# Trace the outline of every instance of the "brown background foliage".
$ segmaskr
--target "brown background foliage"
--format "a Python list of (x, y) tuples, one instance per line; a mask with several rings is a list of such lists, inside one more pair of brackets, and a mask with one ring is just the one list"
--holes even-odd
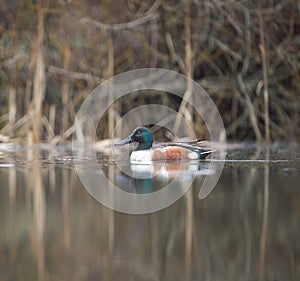
[[(300, 82), (299, 72), (300, 66), (300, 5), (298, 1), (216, 1), (150, 1), (132, 0), (122, 1), (70, 0), (66, 1), (36, 0), (20, 0), (8, 1), (0, 0), (0, 134), (11, 139), (32, 141), (69, 139), (71, 133), (76, 111), (89, 92), (105, 79), (128, 70), (147, 67), (158, 67), (174, 70), (192, 77), (196, 81), (208, 92), (217, 105), (224, 122), (228, 138), (232, 140), (261, 140), (268, 139), (268, 127), (271, 141), (284, 140), (298, 140), (300, 135), (300, 100), (299, 96)], [(127, 100), (119, 103), (116, 118), (121, 116), (134, 105), (145, 102), (137, 100), (135, 96), (129, 96)], [(172, 99), (169, 95), (163, 100), (166, 104), (178, 109), (181, 101)], [(103, 136), (108, 136), (107, 122), (102, 125)], [(194, 124), (196, 132), (199, 120), (195, 117)]]

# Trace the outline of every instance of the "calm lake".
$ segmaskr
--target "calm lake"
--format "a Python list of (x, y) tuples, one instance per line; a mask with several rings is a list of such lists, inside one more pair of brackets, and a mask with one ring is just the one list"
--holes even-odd
[[(300, 280), (300, 148), (295, 145), (272, 145), (269, 156), (264, 148), (253, 145), (237, 145), (228, 152), (223, 171), (215, 188), (203, 199), (199, 199), (199, 190), (205, 176), (211, 176), (205, 162), (198, 166), (201, 173), (196, 173), (193, 184), (181, 198), (163, 210), (143, 215), (127, 214), (111, 210), (94, 199), (84, 187), (78, 176), (72, 151), (64, 146), (53, 149), (28, 149), (18, 146), (0, 146), (0, 281), (19, 280), (119, 280), (160, 280), (164, 281), (185, 280), (271, 280)], [(81, 167), (94, 166), (95, 173), (102, 173), (123, 187), (126, 192), (142, 194), (149, 193), (162, 189), (171, 178), (155, 177), (151, 182), (140, 179), (134, 179), (120, 171), (120, 166), (100, 155), (96, 161), (86, 158)], [(133, 170), (127, 161), (121, 164), (124, 170)]]

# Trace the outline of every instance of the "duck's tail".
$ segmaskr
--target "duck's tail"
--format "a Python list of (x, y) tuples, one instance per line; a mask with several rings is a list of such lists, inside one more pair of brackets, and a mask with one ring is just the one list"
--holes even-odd
[(204, 159), (208, 156), (213, 152), (213, 150), (209, 150), (199, 149), (198, 153), (199, 159)]

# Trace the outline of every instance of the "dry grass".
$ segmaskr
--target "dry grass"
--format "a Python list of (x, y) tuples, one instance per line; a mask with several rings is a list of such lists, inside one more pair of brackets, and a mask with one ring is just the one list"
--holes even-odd
[[(19, 5), (1, 6), (0, 69), (0, 134), (24, 142), (31, 134), (34, 142), (54, 140), (61, 141), (70, 136), (75, 115), (81, 103), (91, 90), (105, 79), (128, 70), (144, 67), (161, 67), (178, 71), (199, 82), (213, 98), (222, 116), (227, 132), (227, 138), (234, 140), (254, 140), (267, 142), (281, 140), (300, 140), (300, 126), (300, 75), (299, 53), (300, 45), (300, 8), (297, 1), (264, 1), (259, 8), (255, 1), (202, 1), (185, 4), (181, 1), (138, 1), (118, 3), (106, 0), (99, 4), (89, 0), (57, 1), (39, 1), (35, 4), (28, 0), (20, 0)], [(117, 119), (132, 108), (132, 102), (114, 104), (105, 122), (98, 127), (103, 137), (109, 137)], [(168, 96), (162, 99), (167, 106), (171, 104), (191, 118), (196, 132), (201, 134), (202, 126), (201, 120), (180, 100)], [(149, 102), (153, 97), (146, 98), (139, 103)]]

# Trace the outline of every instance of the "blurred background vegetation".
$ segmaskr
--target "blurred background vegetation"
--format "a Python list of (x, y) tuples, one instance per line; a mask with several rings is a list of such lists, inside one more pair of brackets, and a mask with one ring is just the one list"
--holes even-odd
[[(46, 141), (56, 144), (71, 137), (76, 112), (87, 95), (102, 81), (117, 74), (137, 68), (156, 67), (174, 70), (193, 78), (209, 93), (220, 111), (227, 133), (228, 140), (279, 141), (286, 140), (298, 141), (300, 136), (300, 2), (292, 0), (237, 1), (233, 0), (153, 0), (149, 1), (135, 0), (120, 1), (116, 0), (0, 0), (0, 142), (15, 140), (21, 142), (31, 143)], [(134, 95), (114, 108), (112, 124), (125, 112), (140, 102)], [(171, 95), (167, 95), (164, 103), (178, 109), (181, 101), (172, 99)], [(108, 137), (108, 121), (101, 129), (103, 137)], [(197, 128), (197, 119), (193, 126)]]

